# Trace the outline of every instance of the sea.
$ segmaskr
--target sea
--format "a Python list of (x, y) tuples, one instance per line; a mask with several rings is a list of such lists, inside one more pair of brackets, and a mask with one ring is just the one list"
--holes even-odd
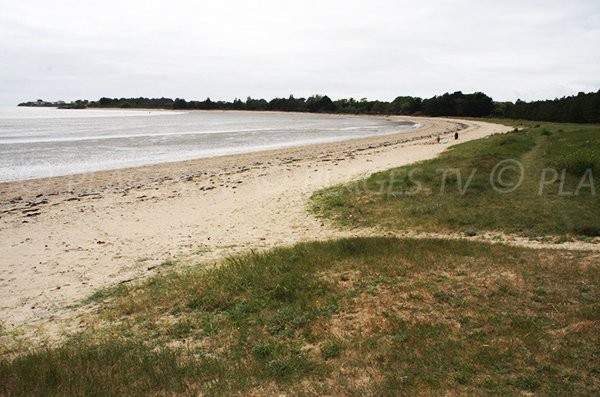
[(407, 121), (342, 115), (235, 111), (182, 111), (95, 109), (67, 109), (20, 107), (0, 107), (0, 181), (14, 181), (116, 169), (226, 155), (331, 142), (408, 131), (418, 125)]

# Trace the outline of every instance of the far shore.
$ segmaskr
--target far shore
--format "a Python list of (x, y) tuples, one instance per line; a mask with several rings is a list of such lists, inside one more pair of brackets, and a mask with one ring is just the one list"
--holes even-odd
[[(61, 318), (72, 317), (75, 313), (68, 308), (99, 288), (134, 281), (161, 271), (164, 263), (195, 263), (219, 259), (231, 254), (252, 249), (258, 250), (305, 241), (353, 235), (352, 231), (341, 231), (307, 214), (306, 207), (310, 194), (319, 189), (363, 177), (372, 173), (434, 157), (453, 144), (508, 131), (509, 127), (478, 121), (432, 118), (397, 117), (420, 124), (418, 128), (400, 133), (346, 141), (124, 169), (0, 184), (0, 302), (0, 319), (8, 328), (21, 327), (38, 336), (57, 334)], [(436, 144), (436, 136), (450, 137), (458, 130), (460, 140), (449, 139), (447, 144)]]

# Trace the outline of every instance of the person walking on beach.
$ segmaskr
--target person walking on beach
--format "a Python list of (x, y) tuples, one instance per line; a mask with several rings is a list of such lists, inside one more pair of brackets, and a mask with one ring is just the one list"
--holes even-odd
[(454, 136), (455, 140), (458, 140), (458, 136), (459, 138), (458, 132), (455, 132)]
[(440, 136), (437, 136), (437, 142), (439, 145), (440, 141)]

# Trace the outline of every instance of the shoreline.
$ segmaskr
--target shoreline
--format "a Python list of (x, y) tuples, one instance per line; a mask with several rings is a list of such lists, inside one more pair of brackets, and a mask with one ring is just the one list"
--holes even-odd
[[(333, 144), (358, 141), (381, 137), (387, 137), (410, 133), (422, 127), (418, 122), (409, 120), (416, 120), (416, 117), (404, 116), (367, 115), (324, 113), (317, 114), (301, 112), (261, 111), (263, 113), (288, 115), (290, 114), (328, 116), (334, 118), (357, 118), (376, 119), (393, 122), (408, 122), (413, 124), (410, 128), (374, 135), (353, 138), (343, 137), (332, 137), (330, 141), (284, 144), (278, 147), (243, 150), (231, 153), (208, 155), (185, 160), (178, 159), (112, 168), (95, 170), (81, 171), (60, 175), (37, 177), (22, 179), (0, 180), (0, 198), (7, 184), (24, 184), (37, 181), (41, 183), (57, 178), (78, 178), (84, 175), (93, 174), (126, 172), (130, 170), (141, 169), (151, 167), (155, 168), (164, 165), (189, 163), (206, 159), (234, 157), (258, 153), (273, 153), (291, 149), (322, 146)], [(255, 114), (255, 111), (235, 110), (181, 110), (142, 108), (131, 109), (113, 108), (90, 108), (80, 110), (100, 110), (134, 112), (154, 111), (168, 113), (218, 112), (223, 113), (248, 113)]]
[[(302, 144), (294, 146), (204, 157), (188, 160), (179, 160), (105, 170), (101, 170), (46, 177), (18, 180), (0, 181), (0, 214), (7, 200), (13, 200), (17, 197), (22, 197), (24, 202), (40, 194), (46, 194), (55, 195), (60, 192), (42, 190), (48, 187), (58, 184), (64, 186), (81, 186), (81, 182), (96, 179), (107, 181), (111, 179), (118, 180), (125, 178), (130, 181), (136, 181), (139, 176), (144, 175), (150, 177), (170, 172), (175, 168), (195, 168), (212, 163), (243, 161), (255, 157), (259, 159), (282, 155), (286, 153), (295, 154), (305, 151), (340, 149), (340, 146), (365, 144), (369, 145), (393, 142), (398, 143), (403, 143), (421, 139), (433, 138), (440, 133), (435, 133), (425, 136), (421, 135), (422, 121), (427, 118), (398, 116), (367, 116), (351, 115), (357, 117), (384, 118), (388, 119), (395, 118), (399, 121), (412, 121), (416, 126), (409, 129), (378, 135), (339, 140), (330, 142)], [(455, 125), (441, 132), (441, 134), (453, 132), (462, 124), (460, 120), (440, 119)], [(9, 198), (12, 191), (16, 193), (21, 191), (24, 195)], [(99, 190), (109, 187), (108, 183)], [(272, 112), (271, 113), (285, 113), (287, 112)], [(214, 111), (225, 112), (220, 110), (210, 110)], [(142, 182), (150, 182), (146, 180)]]
[(30, 182), (35, 183), (37, 182), (42, 183), (59, 178), (77, 178), (84, 175), (108, 173), (135, 172), (145, 168), (151, 167), (156, 168), (178, 164), (185, 166), (186, 163), (192, 163), (202, 160), (232, 158), (255, 154), (276, 154), (289, 149), (316, 148), (332, 144), (357, 142), (363, 140), (368, 140), (379, 137), (388, 137), (398, 135), (404, 135), (420, 128), (420, 124), (416, 124), (409, 129), (384, 133), (376, 135), (353, 138), (344, 138), (340, 139), (334, 138), (328, 141), (303, 143), (303, 142), (277, 147), (242, 150), (238, 152), (234, 151), (230, 153), (209, 155), (183, 160), (172, 160), (136, 165), (105, 169), (76, 172), (48, 177), (38, 177), (22, 179), (6, 180), (0, 180), (0, 193), (2, 190), (3, 185), (16, 184), (22, 184)]
[[(321, 188), (357, 179), (376, 172), (435, 157), (449, 146), (495, 133), (504, 133), (512, 128), (486, 122), (449, 119), (401, 117), (402, 120), (418, 121), (421, 127), (395, 134), (284, 149), (208, 158), (125, 169), (0, 184), (0, 319), (8, 330), (25, 326), (25, 332), (39, 337), (59, 334), (76, 312), (67, 308), (100, 288), (143, 278), (164, 270), (167, 262), (193, 263), (208, 262), (251, 249), (260, 250), (302, 241), (351, 236), (354, 232), (339, 230), (311, 216), (305, 208), (311, 194)], [(453, 134), (459, 128), (461, 138), (446, 145), (434, 143), (435, 136)]]

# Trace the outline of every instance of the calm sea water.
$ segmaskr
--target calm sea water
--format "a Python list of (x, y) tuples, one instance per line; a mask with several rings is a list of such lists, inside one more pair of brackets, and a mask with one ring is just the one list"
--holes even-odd
[(189, 112), (126, 110), (62, 110), (51, 108), (11, 108), (0, 108), (0, 180), (5, 181), (64, 175), (93, 171), (105, 170), (231, 154), (343, 140), (353, 138), (387, 134), (414, 128), (414, 124), (407, 122), (332, 115), (266, 113), (258, 112), (221, 112), (193, 111)]

